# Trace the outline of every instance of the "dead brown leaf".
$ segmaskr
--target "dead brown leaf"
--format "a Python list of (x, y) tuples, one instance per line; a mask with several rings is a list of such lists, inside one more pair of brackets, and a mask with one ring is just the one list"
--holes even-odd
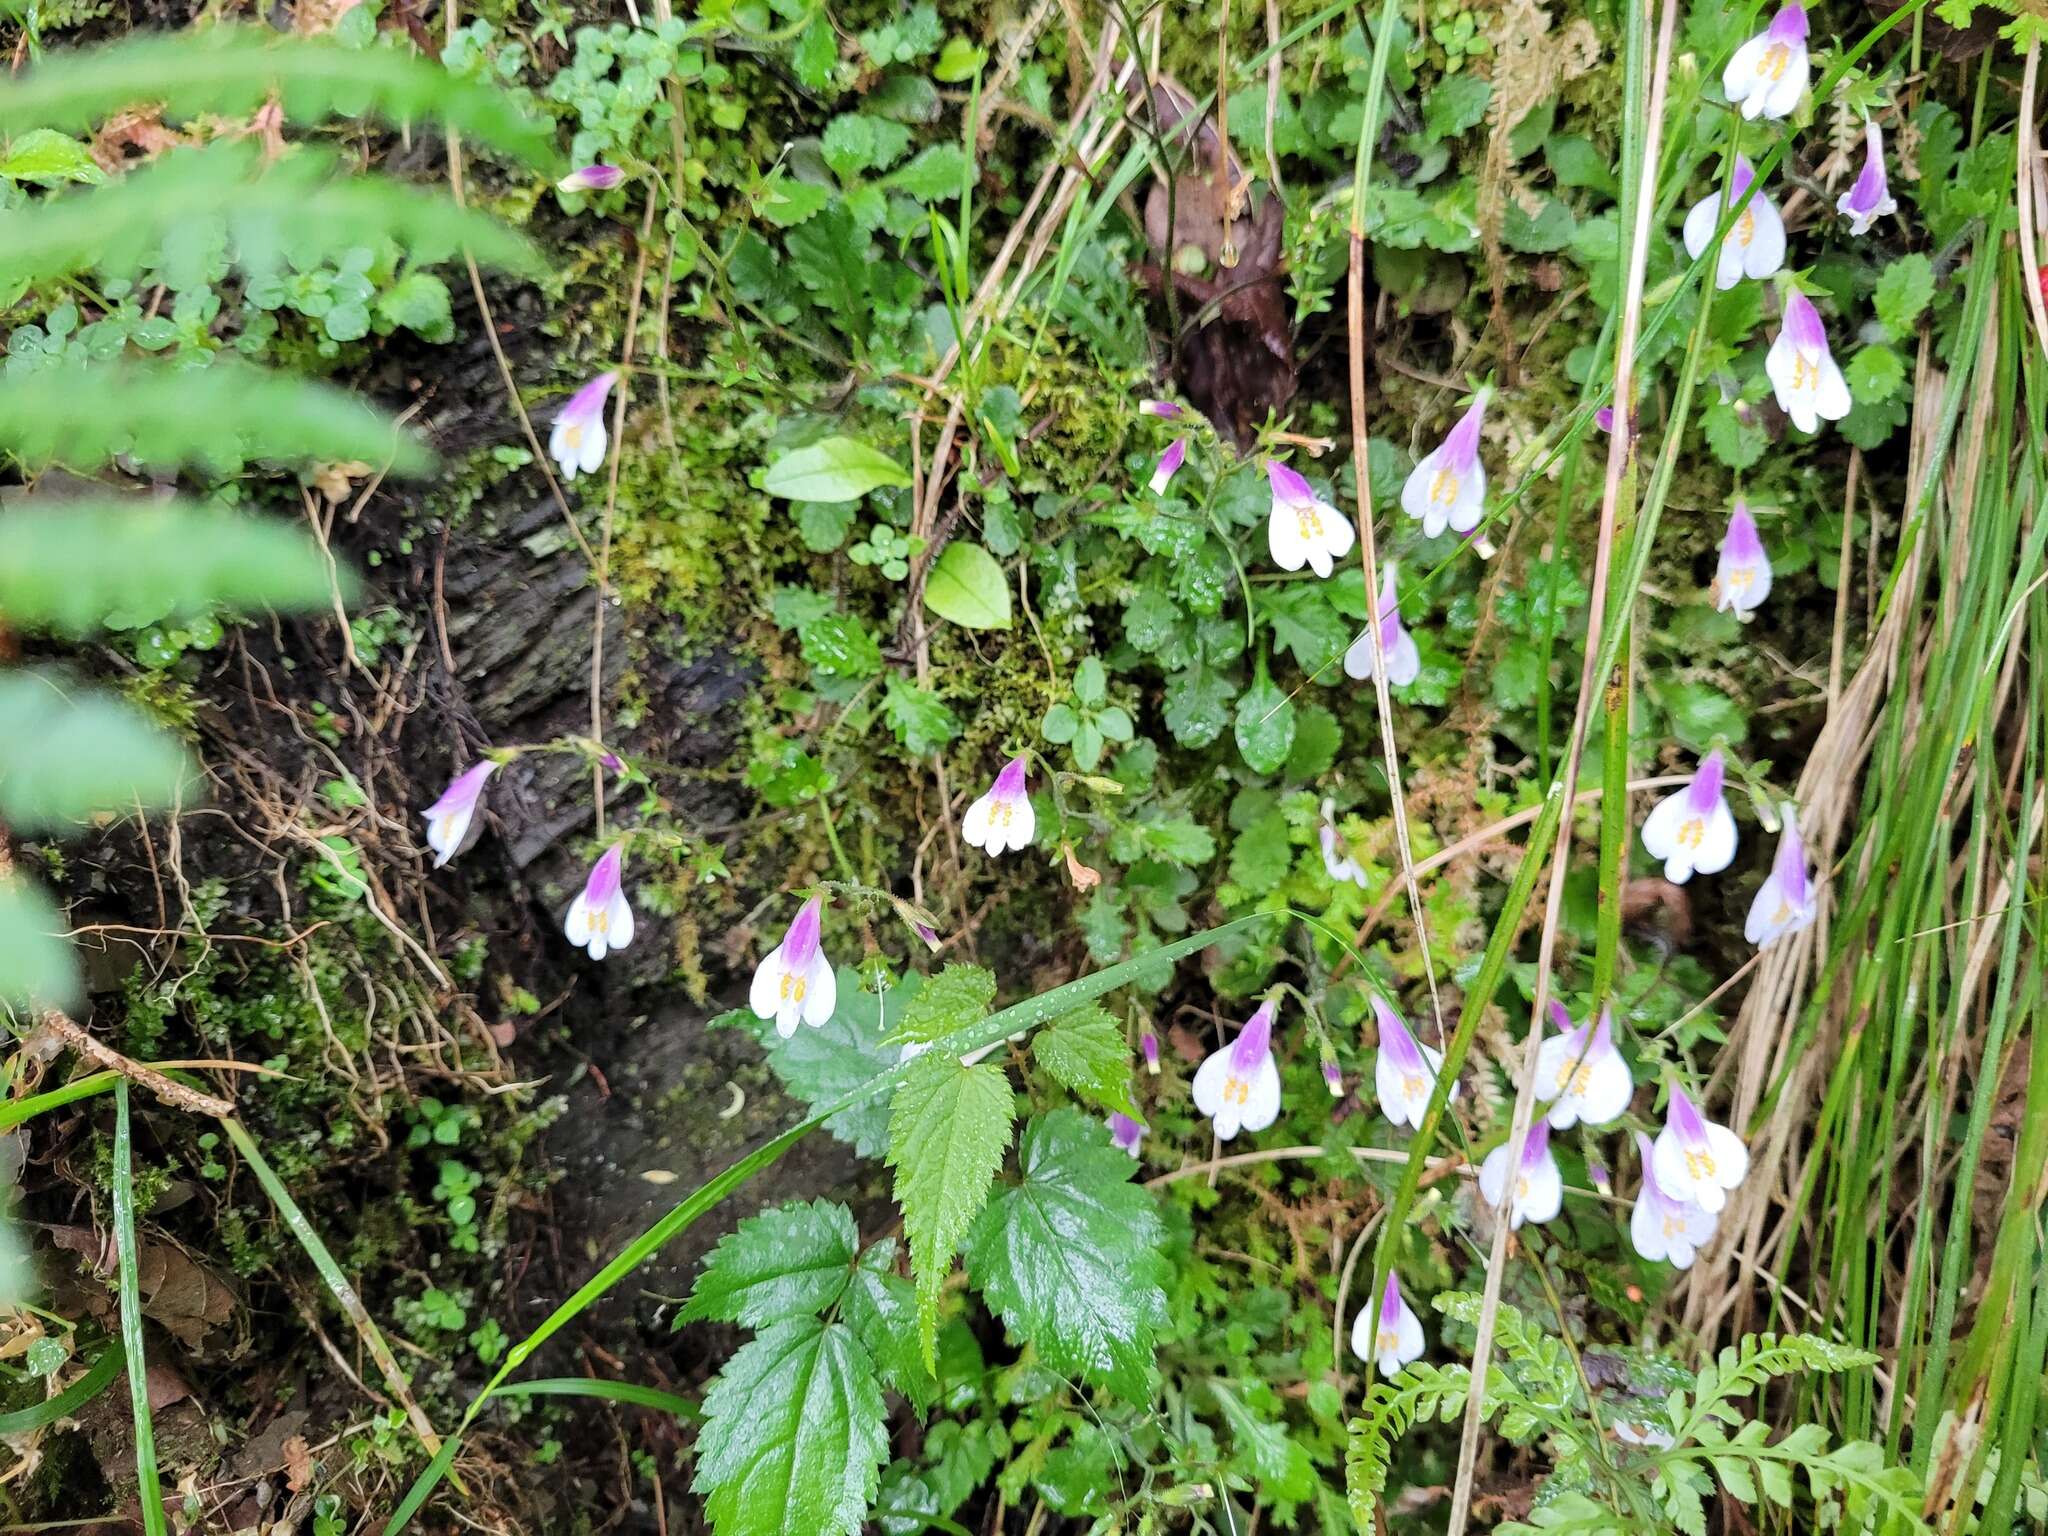
[(294, 1435), (284, 1442), (282, 1449), (288, 1490), (295, 1494), (303, 1491), (311, 1484), (314, 1473), (310, 1444), (304, 1435)]
[[(232, 1319), (237, 1301), (235, 1292), (173, 1244), (141, 1242), (137, 1265), (144, 1313), (188, 1347), (201, 1348), (210, 1332)], [(52, 1227), (49, 1232), (55, 1245), (83, 1257), (102, 1278), (112, 1272), (116, 1261), (111, 1240), (85, 1227)], [(104, 1295), (95, 1302), (96, 1309), (104, 1303), (103, 1321), (111, 1321), (115, 1309), (112, 1297)]]

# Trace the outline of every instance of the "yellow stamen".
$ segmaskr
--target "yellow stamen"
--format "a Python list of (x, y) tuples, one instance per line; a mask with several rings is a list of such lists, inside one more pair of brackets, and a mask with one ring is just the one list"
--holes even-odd
[(1247, 1081), (1230, 1075), (1226, 1080), (1223, 1093), (1224, 1103), (1235, 1104), (1241, 1107), (1248, 1103), (1249, 1085)]
[(566, 446), (572, 450), (579, 449), (584, 436), (584, 428), (577, 424), (571, 424), (566, 429), (564, 436)]
[(1796, 392), (1814, 389), (1818, 387), (1819, 377), (1817, 365), (1806, 358), (1803, 354), (1795, 353), (1795, 365), (1792, 380), (1791, 389)]
[(1685, 1155), (1686, 1167), (1691, 1178), (1696, 1181), (1703, 1181), (1714, 1176), (1716, 1165), (1711, 1153), (1687, 1151)]
[(1752, 243), (1755, 231), (1755, 216), (1753, 210), (1746, 208), (1735, 225), (1734, 232), (1737, 243), (1746, 248)]
[(780, 996), (785, 1001), (793, 1001), (800, 1004), (804, 1001), (807, 988), (806, 979), (801, 975), (785, 971), (782, 977), (780, 987)]
[(1408, 1074), (1403, 1077), (1403, 1088), (1405, 1097), (1411, 1100), (1424, 1096), (1424, 1081), (1421, 1076), (1414, 1074)]
[(1789, 64), (1789, 48), (1783, 43), (1773, 43), (1759, 58), (1755, 72), (1760, 77), (1767, 77), (1774, 83), (1783, 79)]
[(1307, 542), (1321, 542), (1323, 537), (1322, 522), (1319, 512), (1313, 507), (1297, 507), (1296, 511), (1298, 530), (1301, 538)]
[(1450, 505), (1455, 502), (1460, 486), (1460, 477), (1453, 471), (1444, 467), (1434, 474), (1431, 481), (1429, 499), (1432, 504)]
[(1700, 818), (1692, 818), (1683, 823), (1677, 835), (1676, 841), (1679, 846), (1697, 848), (1703, 844), (1705, 821)]
[(1662, 1232), (1666, 1239), (1683, 1234), (1685, 1224), (1683, 1216), (1666, 1215), (1662, 1220)]

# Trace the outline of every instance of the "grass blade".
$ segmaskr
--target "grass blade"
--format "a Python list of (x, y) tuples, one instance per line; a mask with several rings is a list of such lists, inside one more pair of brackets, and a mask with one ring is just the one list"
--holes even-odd
[(119, 1302), (122, 1343), (129, 1382), (135, 1442), (136, 1473), (145, 1536), (165, 1536), (166, 1527), (149, 1400), (138, 1253), (136, 1243), (129, 1083), (121, 1077), (114, 1083), (116, 1122), (113, 1152), (113, 1200), (120, 1289)]
[(125, 1364), (126, 1352), (119, 1339), (110, 1341), (88, 1370), (67, 1388), (39, 1404), (0, 1416), (0, 1438), (30, 1433), (75, 1413), (107, 1387)]

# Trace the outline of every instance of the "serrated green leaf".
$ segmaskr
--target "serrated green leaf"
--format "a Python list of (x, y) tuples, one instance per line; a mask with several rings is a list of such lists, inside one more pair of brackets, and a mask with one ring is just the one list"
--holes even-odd
[(897, 1041), (932, 1042), (978, 1022), (987, 1015), (998, 987), (995, 975), (984, 967), (962, 964), (948, 964), (935, 976), (929, 977), (907, 1004), (891, 1038)]
[(1237, 1390), (1217, 1380), (1210, 1381), (1211, 1392), (1232, 1428), (1239, 1456), (1255, 1481), (1269, 1497), (1296, 1502), (1307, 1498), (1315, 1485), (1314, 1469), (1305, 1447), (1288, 1433), (1286, 1426), (1257, 1414)]
[(1936, 290), (1932, 262), (1925, 253), (1911, 252), (1891, 262), (1879, 276), (1873, 297), (1875, 313), (1887, 332), (1896, 340), (1902, 340), (1912, 333), (1920, 316), (1932, 301)]
[(171, 804), (197, 777), (182, 746), (135, 708), (107, 693), (80, 687), (52, 672), (16, 671), (0, 674), (0, 820), (16, 832), (37, 833), (67, 829), (98, 813), (126, 814)]
[(797, 1202), (747, 1218), (712, 1250), (677, 1321), (734, 1321), (757, 1330), (791, 1318), (815, 1316), (833, 1305), (847, 1289), (859, 1238), (852, 1214), (841, 1204), (820, 1198), (808, 1204)]
[(734, 1354), (706, 1394), (692, 1485), (702, 1496), (716, 1536), (856, 1536), (865, 1518), (888, 1450), (882, 1398), (868, 1354), (849, 1325), (796, 1317), (772, 1326)]
[(1750, 468), (1761, 459), (1768, 446), (1768, 437), (1753, 413), (1746, 421), (1733, 404), (1715, 399), (1702, 412), (1702, 431), (1710, 450), (1726, 466), (1739, 470)]
[(1279, 769), (1286, 761), (1294, 739), (1295, 723), (1294, 704), (1285, 691), (1262, 675), (1239, 698), (1235, 714), (1235, 739), (1245, 762), (1258, 773), (1269, 774)]
[(908, 487), (911, 478), (895, 460), (862, 442), (836, 435), (786, 453), (769, 466), (763, 480), (763, 489), (770, 495), (811, 502), (841, 502), (854, 500), (879, 487)]
[(916, 1283), (920, 1340), (927, 1368), (933, 1365), (939, 1295), (963, 1235), (987, 1201), (990, 1185), (1010, 1140), (1015, 1109), (1013, 1092), (1001, 1067), (985, 1062), (969, 1068), (947, 1053), (933, 1052), (919, 1058), (892, 1100), (887, 1164), (895, 1170), (894, 1194), (901, 1208)]
[(103, 183), (106, 177), (83, 142), (47, 128), (37, 128), (12, 139), (0, 161), (0, 177), (46, 185), (64, 182)]
[(1882, 344), (1862, 347), (1851, 359), (1844, 371), (1853, 401), (1868, 405), (1891, 399), (1906, 381), (1907, 365), (1895, 350)]
[(1168, 1318), (1159, 1245), (1165, 1236), (1150, 1193), (1132, 1183), (1133, 1161), (1110, 1143), (1104, 1126), (1072, 1109), (1059, 1109), (1029, 1122), (1019, 1145), (1019, 1183), (1004, 1189), (975, 1222), (966, 1253), (970, 1274), (1015, 1337), (1029, 1341), (1052, 1368), (1102, 1383), (1132, 1403), (1144, 1402), (1153, 1369), (1153, 1334)]
[(1007, 629), (1012, 621), (1011, 597), (1002, 567), (985, 548), (972, 542), (956, 540), (948, 544), (927, 575), (924, 598), (925, 606), (936, 615), (969, 629)]
[(960, 724), (953, 711), (935, 694), (892, 672), (886, 682), (883, 704), (884, 715), (899, 743), (914, 756), (925, 757), (940, 751), (959, 734)]
[(1233, 688), (1226, 677), (1200, 664), (1175, 674), (1168, 680), (1164, 709), (1165, 723), (1179, 745), (1195, 751), (1212, 744), (1230, 723)]
[(1130, 1051), (1122, 1029), (1100, 1005), (1090, 1005), (1053, 1021), (1034, 1036), (1031, 1043), (1035, 1059), (1056, 1080), (1080, 1096), (1106, 1108), (1137, 1117), (1138, 1112), (1130, 1097)]
[(1478, 124), (1484, 116), (1492, 94), (1492, 83), (1476, 74), (1462, 73), (1444, 78), (1425, 98), (1423, 109), (1424, 134), (1433, 141), (1454, 136)]
[(902, 1394), (922, 1413), (936, 1397), (937, 1383), (923, 1359), (919, 1341), (916, 1295), (911, 1283), (894, 1273), (897, 1249), (895, 1241), (885, 1238), (860, 1255), (844, 1298), (843, 1311), (873, 1361), (884, 1385)]
[(0, 879), (0, 1004), (23, 1011), (74, 1007), (80, 996), (77, 971), (62, 916), (41, 890), (17, 876)]

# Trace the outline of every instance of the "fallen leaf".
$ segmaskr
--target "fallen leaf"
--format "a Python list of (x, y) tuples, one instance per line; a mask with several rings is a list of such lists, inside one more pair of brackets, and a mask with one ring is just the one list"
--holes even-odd
[(304, 1435), (295, 1435), (285, 1441), (282, 1450), (288, 1489), (294, 1494), (304, 1491), (312, 1482), (314, 1472), (310, 1444)]

